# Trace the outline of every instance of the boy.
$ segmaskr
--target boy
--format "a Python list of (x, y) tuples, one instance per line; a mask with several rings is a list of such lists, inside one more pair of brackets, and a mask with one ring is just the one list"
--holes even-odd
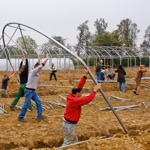
[(143, 73), (147, 72), (147, 70), (142, 70), (144, 69), (144, 65), (140, 65), (139, 72), (138, 70), (137, 75), (135, 79), (136, 84), (135, 89), (133, 93), (137, 95), (139, 95), (140, 86), (141, 82), (141, 79), (143, 75)]
[(1, 91), (1, 97), (6, 98), (10, 97), (9, 96), (7, 92), (6, 91), (8, 83), (8, 82), (10, 79), (14, 74), (14, 72), (8, 76), (9, 75), (5, 74), (3, 80), (2, 81), (2, 85), (0, 93)]

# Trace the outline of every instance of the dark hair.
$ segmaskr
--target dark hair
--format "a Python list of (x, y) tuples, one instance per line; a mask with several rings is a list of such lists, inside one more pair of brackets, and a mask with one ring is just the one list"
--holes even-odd
[(8, 74), (4, 74), (4, 77), (8, 77)]
[(37, 62), (34, 66), (35, 67), (40, 65), (41, 64)]
[(122, 73), (124, 70), (121, 64), (120, 66), (119, 64), (118, 68)]
[(79, 94), (82, 90), (82, 87), (75, 87), (72, 89), (72, 93), (75, 94), (78, 92)]

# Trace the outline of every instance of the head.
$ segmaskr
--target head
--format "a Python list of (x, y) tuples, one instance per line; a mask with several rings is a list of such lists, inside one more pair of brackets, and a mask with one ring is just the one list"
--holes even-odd
[(121, 64), (120, 66), (119, 64), (118, 69), (122, 69), (123, 68)]
[(76, 97), (81, 97), (82, 95), (82, 87), (74, 87), (72, 90), (72, 94)]
[(8, 78), (8, 75), (6, 74), (5, 73), (4, 78)]
[(101, 65), (103, 62), (102, 58), (99, 62), (100, 62)]
[(37, 62), (34, 66), (35, 69), (37, 67), (41, 64)]
[(144, 65), (140, 65), (140, 70), (144, 69), (145, 66)]
[(108, 74), (107, 79), (111, 79), (111, 75), (109, 75)]

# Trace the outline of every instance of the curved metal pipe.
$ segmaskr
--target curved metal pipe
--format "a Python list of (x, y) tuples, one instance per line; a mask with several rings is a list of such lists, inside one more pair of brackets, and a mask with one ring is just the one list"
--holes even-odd
[[(47, 38), (51, 40), (59, 46), (61, 47), (69, 53), (74, 57), (81, 62), (83, 66), (87, 69), (91, 78), (96, 85), (97, 83), (92, 73), (88, 67), (82, 59), (76, 55), (63, 45), (54, 39), (50, 37), (47, 36), (41, 32), (37, 30), (26, 25), (21, 24), (17, 23), (8, 23), (8, 25), (7, 23), (3, 29), (3, 31), (2, 35), (4, 35), (4, 31), (7, 26), (11, 24), (18, 24), (19, 26), (21, 25), (25, 27), (29, 28), (39, 33)], [(121, 125), (125, 132), (126, 133), (128, 133), (128, 130), (127, 129), (121, 120), (111, 104), (104, 93), (102, 89), (100, 89), (100, 91), (105, 100), (111, 109), (117, 119)], [(3, 41), (5, 45), (5, 43), (4, 36), (3, 37)], [(12, 62), (10, 61), (9, 61), (10, 63)]]

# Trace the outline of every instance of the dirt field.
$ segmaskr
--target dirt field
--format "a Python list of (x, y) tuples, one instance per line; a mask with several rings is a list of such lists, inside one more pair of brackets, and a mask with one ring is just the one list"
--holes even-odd
[[(119, 106), (126, 106), (137, 105), (139, 106), (133, 109), (128, 109), (116, 111), (121, 120), (127, 129), (129, 134), (125, 134), (124, 130), (116, 118), (112, 111), (108, 110), (99, 110), (103, 108), (108, 107), (108, 105), (103, 97), (99, 91), (96, 97), (91, 104), (82, 107), (82, 112), (80, 120), (77, 125), (77, 131), (79, 143), (62, 149), (69, 150), (140, 150), (150, 150), (150, 107), (145, 108), (143, 102), (150, 102), (150, 90), (144, 87), (150, 86), (150, 80), (142, 80), (143, 85), (145, 85), (141, 87), (140, 95), (133, 94), (134, 84), (127, 84), (127, 92), (118, 91), (118, 86), (117, 82), (102, 83), (102, 87), (105, 94), (108, 100), (111, 95), (127, 99), (125, 100), (119, 100), (111, 97), (109, 101), (114, 107)], [(9, 98), (0, 98), (0, 103), (4, 105), (7, 112), (3, 114), (0, 114), (0, 150), (32, 150), (30, 149), (51, 150), (58, 149), (61, 145), (63, 141), (62, 123), (63, 113), (65, 108), (61, 106), (60, 107), (52, 105), (53, 109), (43, 110), (43, 115), (47, 116), (47, 119), (43, 121), (38, 121), (35, 119), (36, 115), (36, 107), (32, 111), (28, 111), (25, 117), (28, 123), (22, 123), (17, 120), (17, 117), (20, 111), (19, 107), (14, 111), (10, 111), (9, 105), (13, 100), (15, 96), (18, 89), (18, 84), (14, 76), (9, 82), (8, 88), (7, 90), (10, 96)], [(44, 70), (40, 74), (40, 79), (39, 84), (48, 85), (50, 86), (38, 86), (37, 91), (44, 105), (46, 105), (46, 101), (54, 102), (57, 100), (65, 104), (65, 100), (57, 95), (60, 94), (65, 97), (71, 91), (71, 87), (67, 87), (76, 85), (78, 81), (83, 75), (83, 70), (79, 71), (58, 71), (57, 74), (58, 81), (49, 81), (49, 71)], [(87, 94), (93, 89), (94, 83), (90, 81), (87, 81), (83, 90), (83, 94)], [(129, 82), (134, 82), (133, 78), (135, 75), (135, 70), (131, 71), (128, 69), (125, 70), (127, 71), (126, 80)], [(24, 100), (23, 96), (17, 105), (21, 106)], [(1, 81), (5, 72), (0, 72), (0, 79)], [(143, 76), (150, 77), (150, 72), (148, 72)], [(94, 70), (92, 71), (95, 77)]]

